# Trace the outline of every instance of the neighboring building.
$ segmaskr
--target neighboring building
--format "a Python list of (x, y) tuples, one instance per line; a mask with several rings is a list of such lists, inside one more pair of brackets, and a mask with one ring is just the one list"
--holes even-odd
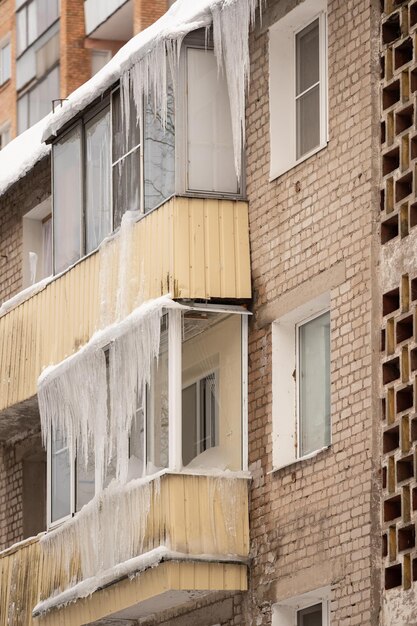
[[(256, 0), (179, 0), (151, 29), (131, 40), (114, 59), (55, 112), (10, 144), (0, 158), (0, 549), (0, 625), (167, 624), (174, 626), (336, 626), (413, 624), (417, 608), (417, 556), (415, 538), (417, 500), (416, 304), (417, 300), (416, 170), (417, 0), (356, 1), (318, 0), (267, 0), (250, 23)], [(110, 2), (93, 11), (86, 0), (87, 50), (98, 50), (101, 40), (123, 41), (128, 33), (103, 18)], [(74, 50), (60, 64), (78, 62)], [(135, 20), (149, 19), (135, 6)]]
[(0, 149), (16, 136), (44, 117), (63, 99), (98, 71), (135, 34), (149, 26), (165, 12), (169, 4), (166, 0), (26, 0), (1, 0), (0, 5)]

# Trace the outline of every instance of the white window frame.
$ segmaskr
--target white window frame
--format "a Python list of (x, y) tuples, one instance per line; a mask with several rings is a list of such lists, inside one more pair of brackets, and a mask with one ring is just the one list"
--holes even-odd
[[(11, 39), (10, 35), (6, 35), (8, 36), (0, 41), (0, 86), (4, 85), (7, 81), (11, 79), (12, 69)], [(4, 77), (3, 62), (3, 58), (4, 50), (9, 46), (9, 74)]]
[(272, 420), (273, 424), (272, 433), (272, 472), (299, 461), (312, 457), (331, 446), (331, 429), (332, 420), (330, 414), (330, 444), (304, 455), (300, 455), (299, 391), (298, 330), (300, 326), (331, 310), (330, 305), (330, 293), (325, 293), (289, 312), (273, 322), (272, 327)]
[[(182, 465), (182, 391), (183, 387), (182, 380), (182, 309), (171, 309), (167, 312), (169, 317), (168, 332), (168, 393), (169, 397), (168, 412), (169, 461), (166, 470), (176, 472), (187, 471), (187, 467)], [(234, 306), (209, 305), (189, 305), (190, 309), (202, 312), (240, 314), (241, 322), (241, 417), (241, 448), (242, 470), (247, 472), (248, 466), (248, 405), (247, 400), (248, 378), (248, 318), (250, 314), (244, 307)], [(47, 525), (48, 529), (56, 527), (77, 514), (76, 507), (76, 455), (75, 444), (70, 448), (71, 466), (71, 513), (66, 517), (52, 522), (52, 443), (50, 438), (47, 443)], [(147, 430), (146, 407), (144, 407), (144, 432), (143, 436), (144, 454), (144, 475), (146, 474), (147, 456)], [(96, 475), (95, 484), (95, 495), (102, 490)], [(199, 376), (199, 380), (209, 373), (218, 372), (211, 368), (206, 374)]]
[(298, 626), (298, 613), (303, 610), (319, 604), (322, 604), (322, 626), (330, 626), (330, 587), (324, 587), (287, 599), (277, 603), (272, 606), (272, 626)]
[[(201, 406), (201, 399), (200, 382), (206, 379), (211, 375), (214, 375), (215, 389), (218, 394), (219, 384), (219, 380), (218, 369), (209, 368), (197, 376), (189, 379), (182, 384), (182, 392), (192, 386), (196, 384), (196, 434), (197, 440), (196, 442), (198, 451), (197, 455), (205, 451), (201, 449)], [(218, 412), (218, 407), (216, 407), (216, 413), (214, 417), (215, 421), (215, 433), (217, 439), (218, 437), (218, 428), (219, 426), (218, 421), (219, 417)]]
[[(327, 0), (304, 0), (269, 29), (269, 81), (270, 125), (270, 180), (273, 180), (309, 158), (324, 148), (328, 141), (328, 107), (327, 52), (328, 48), (327, 37)], [(297, 159), (296, 154), (297, 143), (296, 110), (296, 35), (316, 20), (319, 19), (319, 46), (320, 62), (319, 69), (320, 91), (320, 141), (317, 146)]]

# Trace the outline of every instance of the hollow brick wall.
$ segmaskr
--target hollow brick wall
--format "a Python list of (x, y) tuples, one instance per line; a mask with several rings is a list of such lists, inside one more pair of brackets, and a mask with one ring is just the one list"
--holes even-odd
[(413, 252), (417, 239), (417, 123), (417, 1), (385, 0), (381, 29), (381, 188), (380, 193), (381, 237), (382, 314), (381, 343), (382, 364), (381, 371), (382, 395), (381, 408), (383, 429), (382, 436), (382, 478), (383, 496), (381, 510), (384, 609), (382, 619), (384, 624), (406, 620), (415, 608), (417, 597), (417, 556), (415, 535), (417, 515), (417, 416), (416, 382), (417, 360), (417, 261)]

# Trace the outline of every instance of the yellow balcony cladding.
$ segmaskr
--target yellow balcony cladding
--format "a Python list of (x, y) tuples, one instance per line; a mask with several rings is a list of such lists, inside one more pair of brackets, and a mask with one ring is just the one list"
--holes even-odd
[[(220, 591), (243, 591), (247, 589), (247, 561), (249, 553), (248, 494), (247, 478), (204, 476), (168, 473), (147, 482), (133, 482), (118, 490), (103, 492), (99, 502), (91, 502), (73, 519), (38, 540), (31, 540), (0, 555), (0, 626), (11, 624), (41, 624), (47, 626), (78, 626), (108, 617), (115, 619), (136, 619), (183, 603), (189, 599)], [(36, 605), (35, 618), (30, 617)]]
[(248, 215), (246, 202), (212, 199), (177, 198), (170, 200), (138, 221), (130, 228), (124, 228), (98, 250), (55, 279), (39, 292), (0, 317), (0, 411), (19, 404), (35, 396), (37, 379), (44, 367), (57, 363), (75, 352), (90, 339), (94, 332), (124, 317), (143, 301), (169, 293), (176, 299), (247, 299), (251, 298)]

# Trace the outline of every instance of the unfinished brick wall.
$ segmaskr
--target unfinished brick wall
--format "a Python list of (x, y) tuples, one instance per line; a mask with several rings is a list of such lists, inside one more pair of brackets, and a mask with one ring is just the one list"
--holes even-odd
[[(270, 625), (272, 604), (328, 584), (331, 588), (331, 623), (346, 626), (357, 624), (378, 624), (380, 588), (380, 544), (378, 487), (374, 481), (380, 464), (378, 422), (377, 356), (373, 356), (378, 336), (378, 316), (375, 310), (378, 293), (377, 269), (379, 193), (378, 174), (379, 152), (378, 122), (379, 38), (380, 3), (328, 0), (328, 61), (329, 141), (327, 147), (270, 183), (269, 177), (268, 27), (283, 15), (296, 2), (270, 2), (251, 39), (251, 83), (247, 109), (247, 176), (254, 299), (249, 348), (249, 462), (254, 474), (250, 508), (252, 563), (249, 594), (244, 601), (246, 624)], [(332, 447), (312, 457), (272, 473), (272, 361), (271, 324), (286, 301), (288, 311), (307, 300), (313, 284), (331, 292), (331, 395)]]
[(23, 243), (22, 239), (23, 235), (22, 217), (51, 194), (51, 185), (50, 158), (48, 157), (36, 165), (29, 175), (12, 186), (0, 199), (0, 303), (15, 295), (22, 287), (22, 273), (23, 261), (22, 257)]
[(15, 448), (4, 444), (0, 444), (0, 551), (23, 539), (23, 505), (22, 501), (23, 489), (23, 463), (16, 461)]

